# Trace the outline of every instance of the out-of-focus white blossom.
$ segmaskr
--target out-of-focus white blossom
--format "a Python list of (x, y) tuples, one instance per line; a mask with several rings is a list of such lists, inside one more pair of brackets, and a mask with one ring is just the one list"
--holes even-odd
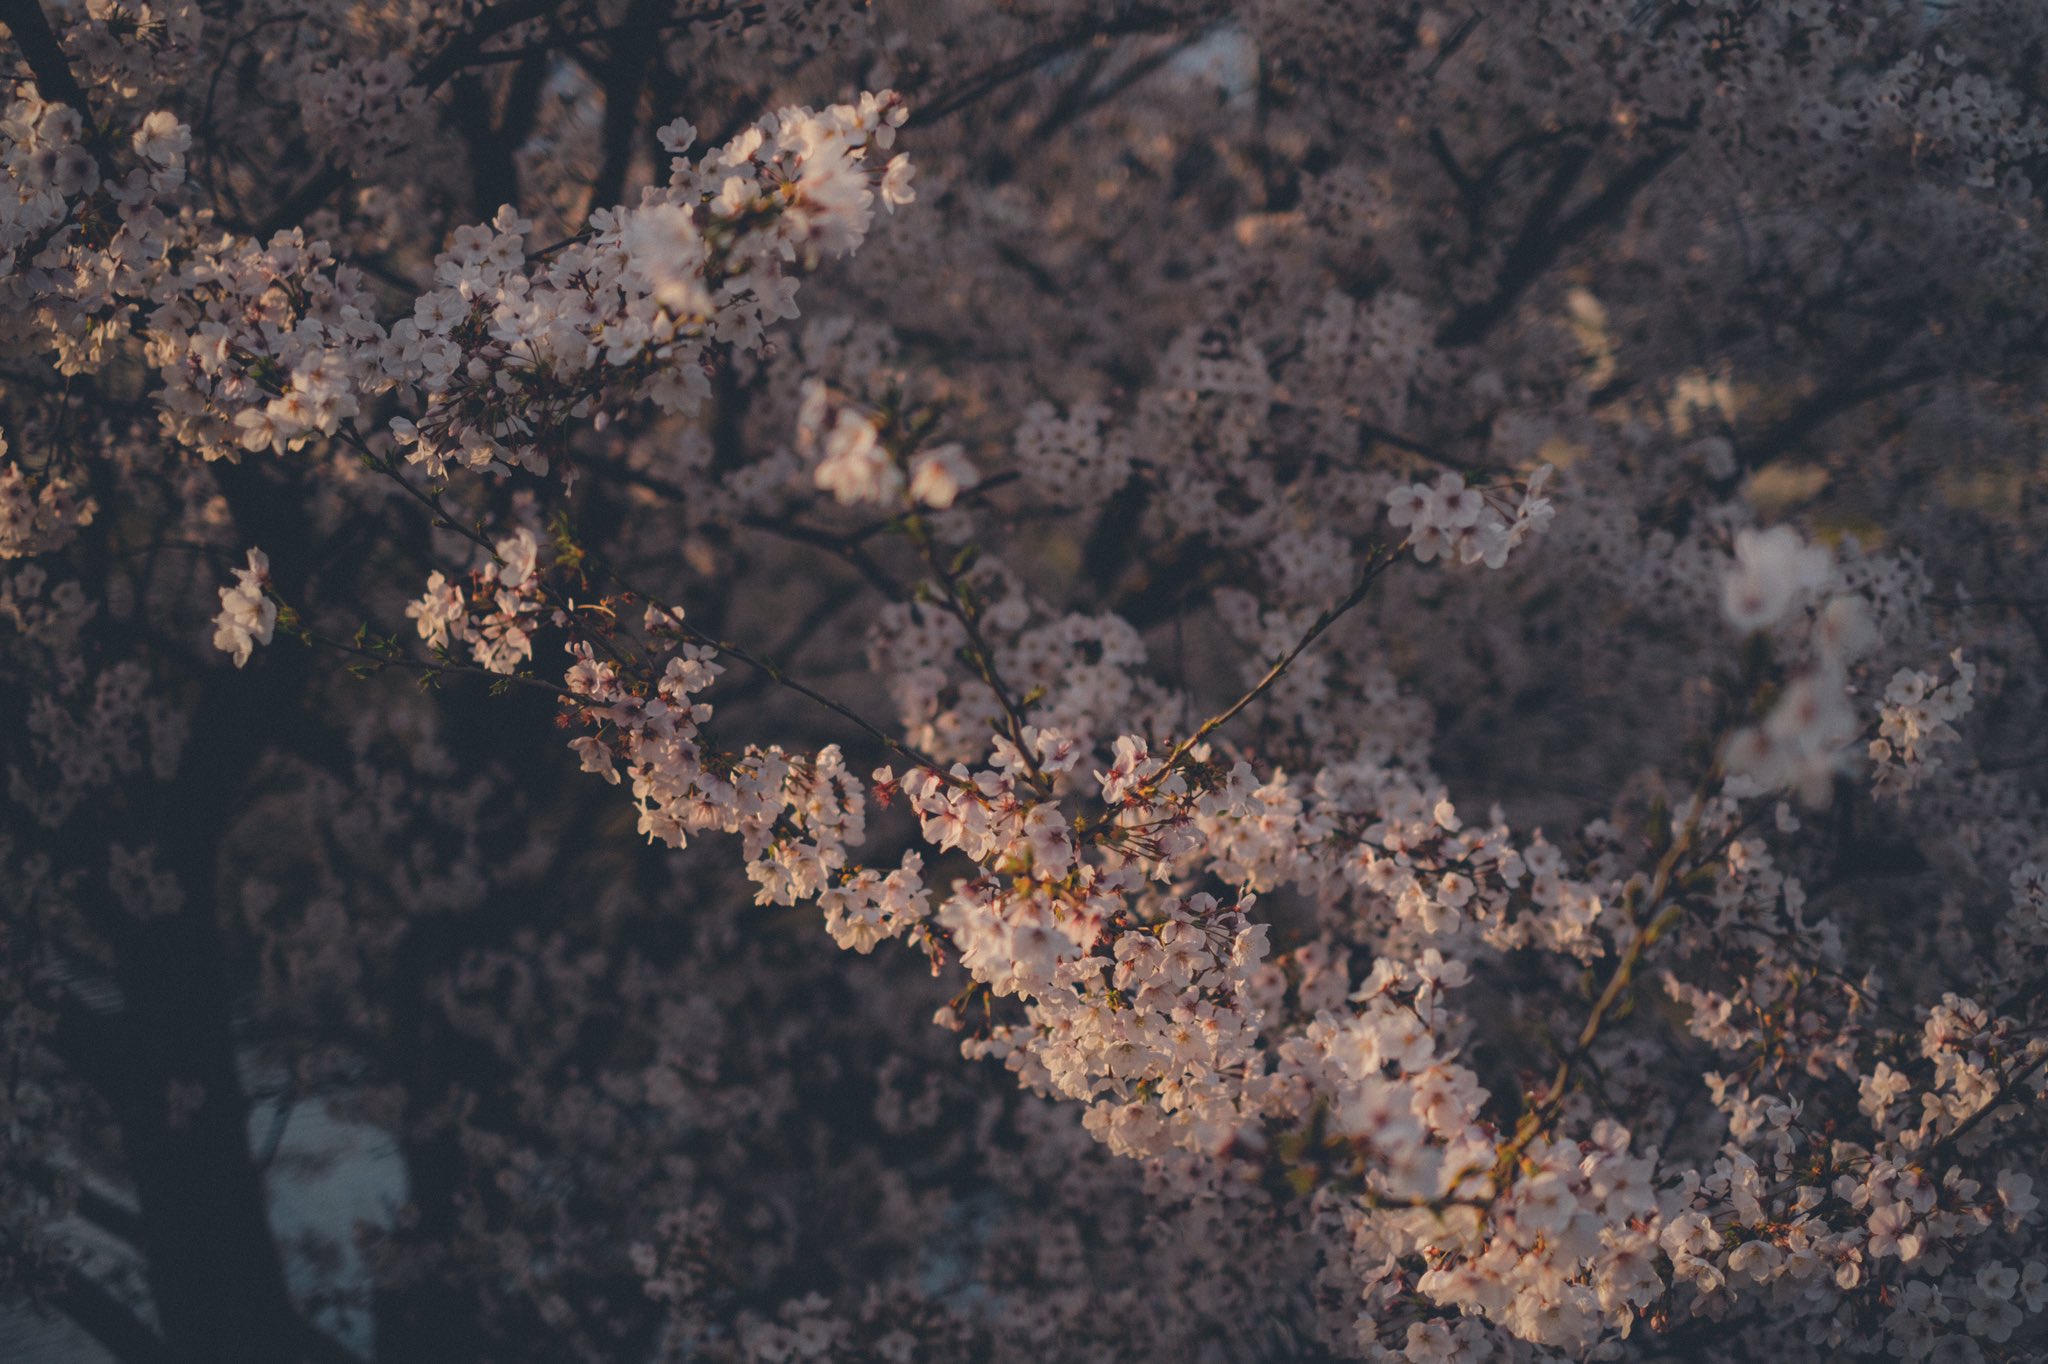
[(1797, 600), (1826, 586), (1832, 565), (1826, 548), (1807, 545), (1792, 527), (1778, 526), (1765, 531), (1746, 529), (1735, 535), (1735, 566), (1722, 580), (1722, 609), (1730, 624), (1743, 633), (1766, 629), (1780, 621)]
[(973, 485), (978, 475), (958, 444), (947, 444), (914, 454), (910, 466), (909, 497), (920, 504), (939, 509), (951, 507), (961, 491)]

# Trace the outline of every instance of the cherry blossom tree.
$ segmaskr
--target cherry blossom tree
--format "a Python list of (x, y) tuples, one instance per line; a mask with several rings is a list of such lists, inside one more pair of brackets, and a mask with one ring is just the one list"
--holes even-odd
[[(2048, 244), (2048, 10), (2030, 0), (1538, 0), (1494, 6), (1037, 0), (882, 2), (0, 0), (0, 712), (4, 725), (0, 1291), (130, 1361), (942, 1361), (2041, 1358), (2048, 1260), (2036, 1192), (2048, 1082)], [(281, 1231), (281, 1133), (310, 1108), (379, 1134), (403, 1191), (342, 1239)]]

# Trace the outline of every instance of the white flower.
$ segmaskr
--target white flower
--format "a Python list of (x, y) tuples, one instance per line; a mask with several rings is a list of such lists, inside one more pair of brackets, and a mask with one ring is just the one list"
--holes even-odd
[(1995, 1343), (2004, 1343), (2024, 1319), (2024, 1315), (2016, 1304), (2002, 1298), (1982, 1298), (1972, 1293), (1972, 1307), (1965, 1319), (1965, 1327), (1973, 1337)]
[(1513, 525), (1510, 529), (1511, 542), (1518, 545), (1530, 536), (1543, 532), (1555, 518), (1555, 508), (1551, 499), (1542, 494), (1555, 470), (1551, 464), (1542, 464), (1530, 475)]
[(1863, 599), (1859, 596), (1844, 595), (1832, 598), (1821, 612), (1814, 626), (1814, 645), (1824, 661), (1835, 667), (1843, 667), (1865, 656), (1879, 641)]
[(500, 562), (497, 568), (498, 581), (505, 589), (518, 590), (531, 579), (537, 567), (538, 545), (532, 531), (522, 528), (512, 535), (498, 541), (494, 548)]
[(1879, 733), (1867, 749), (1878, 769), (1878, 788), (1881, 794), (1895, 794), (1908, 790), (1941, 766), (1941, 759), (1931, 751), (1959, 741), (1960, 735), (1950, 722), (1971, 712), (1976, 668), (1957, 650), (1950, 656), (1957, 675), (1944, 685), (1936, 674), (1901, 668), (1888, 683), (1880, 713)]
[(814, 474), (816, 485), (845, 506), (864, 502), (890, 503), (903, 493), (903, 475), (880, 442), (878, 429), (865, 416), (850, 408), (841, 411), (835, 424), (823, 439), (824, 455)]
[(415, 620), (419, 635), (430, 649), (441, 649), (452, 640), (467, 639), (467, 608), (463, 592), (459, 586), (449, 583), (442, 573), (435, 571), (430, 575), (425, 594), (408, 604), (405, 614)]
[(705, 247), (688, 212), (676, 205), (656, 202), (631, 213), (619, 235), (634, 275), (656, 302), (674, 318), (709, 316), (715, 309), (705, 282)]
[(276, 604), (265, 595), (263, 589), (268, 580), (268, 560), (262, 550), (253, 548), (248, 551), (246, 568), (235, 569), (236, 582), (231, 586), (219, 589), (221, 608), (215, 619), (214, 647), (233, 655), (236, 668), (244, 666), (252, 655), (254, 645), (271, 643), (277, 611)]
[(1032, 807), (1024, 822), (1026, 835), (1032, 853), (1034, 869), (1048, 878), (1063, 878), (1074, 864), (1073, 845), (1060, 809), (1057, 805), (1044, 804)]
[(1427, 563), (1450, 552), (1452, 543), (1438, 524), (1431, 519), (1418, 524), (1410, 535), (1410, 542), (1417, 561)]
[(932, 508), (943, 509), (952, 506), (960, 491), (977, 481), (977, 474), (958, 444), (947, 444), (919, 454), (912, 459), (909, 493), (913, 500)]
[(2000, 1173), (1996, 1185), (1999, 1196), (2014, 1219), (2024, 1220), (2040, 1207), (2039, 1198), (2032, 1193), (2033, 1176), (2009, 1170)]
[(1488, 568), (1497, 569), (1503, 567), (1514, 543), (1508, 524), (1497, 514), (1488, 509), (1480, 519), (1471, 524), (1459, 527), (1453, 537), (1459, 563), (1484, 563)]
[(1824, 547), (1808, 547), (1793, 528), (1781, 526), (1765, 531), (1745, 530), (1737, 534), (1735, 545), (1736, 568), (1723, 578), (1723, 612), (1734, 627), (1745, 633), (1767, 628), (1780, 620), (1802, 593), (1818, 590), (1826, 584), (1831, 570), (1831, 557)]
[(914, 170), (906, 154), (898, 154), (889, 163), (880, 183), (880, 195), (884, 204), (891, 209), (913, 203), (916, 197), (916, 192), (912, 184)]
[(616, 785), (621, 781), (611, 750), (599, 739), (593, 736), (585, 735), (571, 740), (569, 747), (578, 754), (582, 772), (600, 774), (608, 783)]
[(1869, 1233), (1868, 1252), (1874, 1259), (1893, 1254), (1906, 1262), (1918, 1257), (1922, 1238), (1906, 1229), (1912, 1224), (1912, 1211), (1904, 1201), (1898, 1201), (1881, 1206), (1873, 1211), (1867, 1223)]
[(680, 156), (696, 142), (697, 130), (687, 119), (679, 118), (657, 130), (656, 136), (659, 143), (671, 156)]
[(1857, 718), (1839, 679), (1825, 673), (1800, 677), (1790, 684), (1763, 725), (1742, 730), (1731, 738), (1723, 757), (1730, 795), (1747, 796), (1774, 790), (1794, 790), (1810, 808), (1825, 803), (1835, 776), (1852, 760), (1849, 745), (1857, 733)]
[(236, 414), (237, 442), (245, 449), (252, 451), (268, 450), (274, 453), (282, 451), (285, 437), (273, 412), (267, 408), (246, 408)]
[(1083, 757), (1082, 746), (1077, 740), (1051, 728), (1041, 729), (1026, 725), (1023, 736), (1039, 755), (1043, 770), (1049, 773), (1060, 773), (1073, 770)]
[(151, 187), (161, 192), (173, 189), (184, 180), (186, 154), (191, 144), (191, 131), (167, 111), (158, 110), (147, 115), (130, 141), (138, 156), (156, 167), (150, 177)]
[(1389, 523), (1397, 527), (1408, 527), (1426, 519), (1430, 505), (1429, 490), (1421, 484), (1400, 485), (1386, 495)]
[(1563, 1230), (1578, 1209), (1578, 1200), (1564, 1181), (1556, 1173), (1542, 1172), (1514, 1187), (1514, 1213), (1517, 1223), (1539, 1234), (1553, 1235)]
[(1434, 488), (1427, 493), (1429, 520), (1449, 531), (1475, 524), (1486, 507), (1485, 499), (1477, 490), (1466, 487), (1462, 475), (1447, 473), (1439, 477)]
[(2019, 1295), (2029, 1313), (2037, 1313), (2048, 1307), (2048, 1265), (2038, 1260), (2029, 1260), (2023, 1268), (2018, 1285)]

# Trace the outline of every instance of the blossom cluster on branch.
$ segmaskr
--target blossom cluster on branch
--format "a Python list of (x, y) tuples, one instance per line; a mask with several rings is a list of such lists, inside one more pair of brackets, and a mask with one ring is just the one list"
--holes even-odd
[[(19, 1), (0, 11), (0, 670), (8, 815), (0, 824), (0, 1114), (0, 1288), (132, 1359), (926, 1361), (2037, 1358), (2048, 1335), (2048, 1240), (2036, 1191), (2048, 1084), (2048, 594), (2042, 53), (2048, 12), (2025, 2), (1543, 3), (1465, 14), (1423, 4), (740, 4)], [(401, 1191), (350, 1229), (280, 1237), (295, 1108), (374, 1129)]]

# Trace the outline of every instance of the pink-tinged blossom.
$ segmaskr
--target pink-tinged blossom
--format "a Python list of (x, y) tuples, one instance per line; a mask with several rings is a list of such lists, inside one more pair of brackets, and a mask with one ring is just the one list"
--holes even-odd
[[(380, 1348), (511, 1358), (926, 1359), (2023, 1357), (2048, 1306), (2034, 1178), (2048, 1068), (2048, 825), (2043, 819), (2039, 514), (2044, 123), (2027, 66), (2048, 38), (2038, 7), (1564, 3), (1490, 8), (1246, 6), (1222, 35), (1175, 8), (1108, 21), (1085, 6), (746, 6), (641, 29), (584, 0), (516, 28), (435, 0), (386, 14), (256, 6), (226, 32), (192, 3), (25, 7), (24, 77), (0, 103), (0, 693), (23, 704), (4, 759), (0, 1058), (6, 1061), (0, 1289), (78, 1304), (78, 1184), (233, 1253), (147, 1265), (166, 1350), (211, 1359), (179, 1282), (227, 1265), (263, 1358), (320, 1347), (296, 1300), (370, 1305)], [(308, 1102), (370, 1127), (404, 1173), (387, 1211), (329, 1244), (267, 1246), (261, 1183), (210, 1180), (201, 1215), (163, 1181), (265, 1163), (236, 1114), (276, 1124), (270, 1192), (289, 1191)], [(745, 109), (746, 91), (823, 89), (865, 71), (932, 92), (907, 162), (902, 98)], [(259, 686), (207, 667), (195, 620), (243, 667), (289, 608), (305, 665)], [(223, 588), (217, 555), (293, 536), (290, 602), (256, 550)], [(131, 1039), (108, 1095), (98, 1032)]]
[(235, 583), (219, 590), (220, 610), (214, 620), (213, 647), (231, 655), (238, 669), (247, 664), (256, 645), (266, 645), (271, 642), (277, 616), (277, 603), (266, 594), (270, 561), (260, 548), (248, 550), (246, 567), (235, 569)]
[(1730, 624), (1743, 633), (1768, 628), (1777, 623), (1797, 601), (1827, 584), (1832, 565), (1826, 548), (1806, 545), (1795, 529), (1780, 525), (1764, 532), (1746, 528), (1735, 536), (1735, 564), (1722, 581), (1722, 609)]
[(963, 490), (972, 486), (978, 476), (958, 444), (947, 444), (928, 451), (920, 451), (911, 458), (908, 494), (912, 501), (937, 509), (950, 508)]

